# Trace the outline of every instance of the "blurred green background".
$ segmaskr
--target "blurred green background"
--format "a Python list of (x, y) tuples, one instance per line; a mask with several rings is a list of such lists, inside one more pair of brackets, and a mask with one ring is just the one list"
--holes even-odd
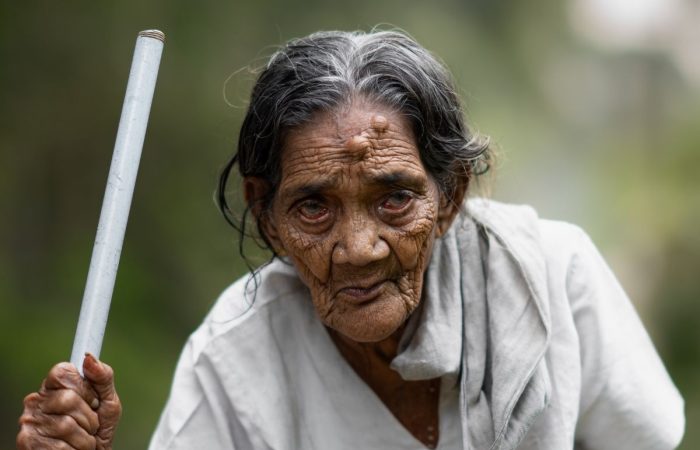
[(0, 11), (0, 358), (0, 448), (12, 448), (24, 394), (36, 389), (50, 366), (69, 357), (136, 34), (140, 29), (162, 28), (167, 38), (102, 357), (115, 367), (124, 413), (115, 448), (144, 449), (164, 403), (180, 348), (222, 289), (246, 270), (237, 253), (236, 235), (218, 215), (212, 199), (218, 171), (234, 147), (252, 78), (245, 68), (260, 65), (282, 41), (321, 29), (367, 29), (382, 23), (403, 28), (447, 63), (460, 86), (473, 127), (491, 136), (503, 155), (489, 194), (496, 199), (533, 204), (542, 216), (576, 222), (591, 234), (632, 297), (674, 379), (686, 399), (688, 424), (683, 449), (700, 448), (700, 179), (700, 3), (696, 0), (533, 0), (528, 2), (476, 0), (323, 2), (270, 0), (229, 2), (129, 1), (113, 2), (3, 2)]

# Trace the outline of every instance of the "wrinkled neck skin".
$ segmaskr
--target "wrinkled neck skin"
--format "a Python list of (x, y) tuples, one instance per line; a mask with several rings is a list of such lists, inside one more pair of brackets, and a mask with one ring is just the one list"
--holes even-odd
[(393, 333), (388, 337), (382, 340), (375, 342), (358, 342), (349, 338), (329, 327), (326, 328), (329, 334), (345, 359), (354, 367), (358, 367), (365, 366), (368, 371), (373, 367), (384, 366), (389, 369), (391, 362), (398, 354), (398, 348), (404, 331), (406, 327), (404, 323)]

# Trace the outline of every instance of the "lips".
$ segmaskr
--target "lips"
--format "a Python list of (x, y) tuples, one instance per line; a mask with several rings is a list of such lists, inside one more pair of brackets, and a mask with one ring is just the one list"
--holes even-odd
[(382, 280), (366, 287), (359, 285), (345, 287), (339, 290), (336, 295), (341, 296), (353, 303), (360, 304), (373, 300), (381, 294), (389, 282), (389, 280)]

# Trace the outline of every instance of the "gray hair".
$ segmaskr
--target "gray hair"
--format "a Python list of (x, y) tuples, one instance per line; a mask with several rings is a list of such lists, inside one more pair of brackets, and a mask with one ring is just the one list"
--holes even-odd
[(315, 114), (344, 106), (354, 98), (359, 97), (390, 107), (408, 119), (416, 137), (421, 159), (427, 171), (436, 181), (444, 195), (452, 201), (457, 186), (468, 183), (472, 176), (485, 172), (489, 166), (490, 155), (488, 139), (475, 135), (467, 128), (459, 99), (448, 71), (436, 58), (409, 36), (398, 31), (348, 32), (331, 31), (314, 33), (308, 36), (290, 41), (274, 54), (258, 76), (252, 91), (250, 103), (240, 131), (237, 153), (229, 160), (220, 177), (217, 199), (224, 217), (244, 235), (246, 213), (238, 224), (226, 200), (225, 190), (233, 167), (238, 163), (240, 175), (260, 177), (268, 181), (271, 187), (268, 197), (262, 200), (262, 211), (268, 208), (279, 184), (281, 172), (281, 154), (286, 132), (309, 122)]

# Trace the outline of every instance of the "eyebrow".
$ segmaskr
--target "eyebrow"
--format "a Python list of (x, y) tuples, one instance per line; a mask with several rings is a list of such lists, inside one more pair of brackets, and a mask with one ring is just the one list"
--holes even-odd
[[(391, 186), (411, 189), (419, 191), (423, 190), (425, 185), (425, 178), (399, 171), (392, 171), (394, 172), (381, 173), (363, 178), (363, 183), (384, 186)], [(324, 192), (331, 189), (337, 185), (337, 176), (333, 176), (322, 180), (313, 181), (292, 187), (285, 192), (285, 196), (292, 198), (297, 198), (319, 196)]]
[(310, 182), (293, 188), (289, 191), (289, 195), (295, 198), (301, 197), (314, 196), (318, 195), (327, 190), (331, 188), (335, 185), (335, 177), (323, 180)]
[(425, 178), (411, 174), (408, 174), (404, 172), (394, 171), (395, 172), (383, 173), (369, 177), (369, 181), (374, 184), (403, 187), (415, 189), (419, 189), (423, 187), (425, 183)]

